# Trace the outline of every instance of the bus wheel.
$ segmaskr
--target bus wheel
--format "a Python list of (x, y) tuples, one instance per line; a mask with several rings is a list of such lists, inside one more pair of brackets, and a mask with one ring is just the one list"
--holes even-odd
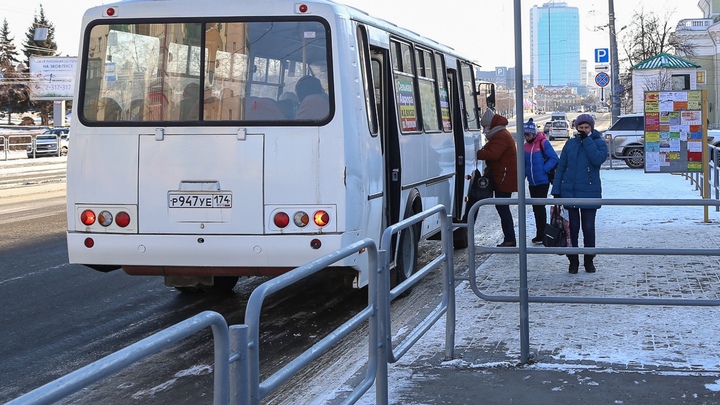
[(214, 276), (214, 285), (204, 288), (208, 291), (214, 293), (229, 293), (233, 290), (239, 279), (239, 276)]
[(202, 292), (203, 290), (199, 287), (175, 287), (176, 290), (184, 294), (197, 294)]
[[(417, 270), (419, 238), (420, 234), (419, 225), (414, 225), (405, 229), (400, 232), (400, 238), (394, 274), (394, 283), (391, 283), (391, 288), (393, 288), (409, 278)], [(412, 288), (408, 288), (400, 297), (406, 296), (410, 294)]]

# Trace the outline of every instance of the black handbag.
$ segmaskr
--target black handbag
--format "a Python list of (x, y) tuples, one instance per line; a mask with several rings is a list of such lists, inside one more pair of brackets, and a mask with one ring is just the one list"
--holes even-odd
[(480, 200), (493, 197), (494, 186), (493, 182), (492, 173), (488, 170), (486, 175), (484, 175), (477, 169), (475, 169), (471, 177), (471, 182), (468, 191), (468, 199), (466, 206), (465, 213), (463, 217), (463, 222), (467, 222), (467, 215), (471, 207)]
[(551, 207), (550, 214), (550, 222), (545, 225), (543, 240), (542, 242), (545, 247), (567, 247), (567, 235), (565, 231), (565, 221), (560, 214), (561, 209), (561, 205), (555, 205)]
[(482, 175), (478, 169), (475, 169), (472, 176), (470, 188), (468, 193), (469, 199), (474, 202), (471, 205), (480, 200), (493, 197), (493, 191), (494, 187), (493, 182), (492, 173), (488, 170), (486, 175)]

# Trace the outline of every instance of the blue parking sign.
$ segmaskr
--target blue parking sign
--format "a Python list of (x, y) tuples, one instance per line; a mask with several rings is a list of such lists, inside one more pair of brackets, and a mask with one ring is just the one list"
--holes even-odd
[(609, 49), (607, 48), (596, 48), (595, 51), (595, 63), (609, 63)]

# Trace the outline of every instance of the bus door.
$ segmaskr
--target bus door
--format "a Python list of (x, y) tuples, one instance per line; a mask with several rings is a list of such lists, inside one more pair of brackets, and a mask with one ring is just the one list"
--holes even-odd
[[(455, 190), (455, 199), (456, 203), (454, 207), (453, 214), (455, 218), (459, 218), (462, 222), (466, 222), (466, 213), (470, 207), (465, 205), (465, 199), (468, 184), (467, 177), (468, 173), (467, 162), (475, 162), (475, 156), (466, 156), (467, 152), (465, 149), (465, 126), (463, 117), (467, 108), (464, 107), (463, 102), (459, 88), (459, 80), (457, 70), (451, 69), (447, 69), (447, 75), (449, 84), (451, 105), (451, 117), (455, 142), (456, 163)], [(474, 146), (474, 150), (479, 149), (479, 138)]]
[(371, 60), (373, 83), (376, 96), (376, 108), (378, 119), (378, 129), (383, 154), (385, 169), (384, 205), (385, 221), (386, 227), (400, 221), (401, 178), (401, 167), (398, 126), (396, 120), (395, 104), (393, 100), (392, 83), (388, 65), (389, 58), (387, 50), (381, 48), (371, 47)]

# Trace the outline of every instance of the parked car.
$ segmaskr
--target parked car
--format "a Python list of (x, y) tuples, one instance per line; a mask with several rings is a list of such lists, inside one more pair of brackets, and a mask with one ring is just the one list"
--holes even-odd
[(551, 125), (551, 121), (546, 121), (544, 125), (542, 131), (545, 134), (549, 136), (549, 133)]
[[(27, 146), (26, 150), (28, 158), (47, 156), (66, 156), (69, 148), (69, 128), (61, 127), (63, 128), (52, 128), (45, 131), (41, 134), (37, 136), (34, 142), (35, 149), (33, 152), (33, 144)], [(58, 154), (58, 142), (60, 150)]]
[(569, 139), (571, 130), (570, 123), (566, 120), (556, 120), (551, 122), (550, 131), (548, 137), (551, 141), (559, 138)]
[(615, 123), (608, 129), (604, 133), (604, 138), (612, 159), (623, 159), (627, 166), (631, 168), (644, 168), (644, 116), (641, 112), (636, 114), (621, 115)]

